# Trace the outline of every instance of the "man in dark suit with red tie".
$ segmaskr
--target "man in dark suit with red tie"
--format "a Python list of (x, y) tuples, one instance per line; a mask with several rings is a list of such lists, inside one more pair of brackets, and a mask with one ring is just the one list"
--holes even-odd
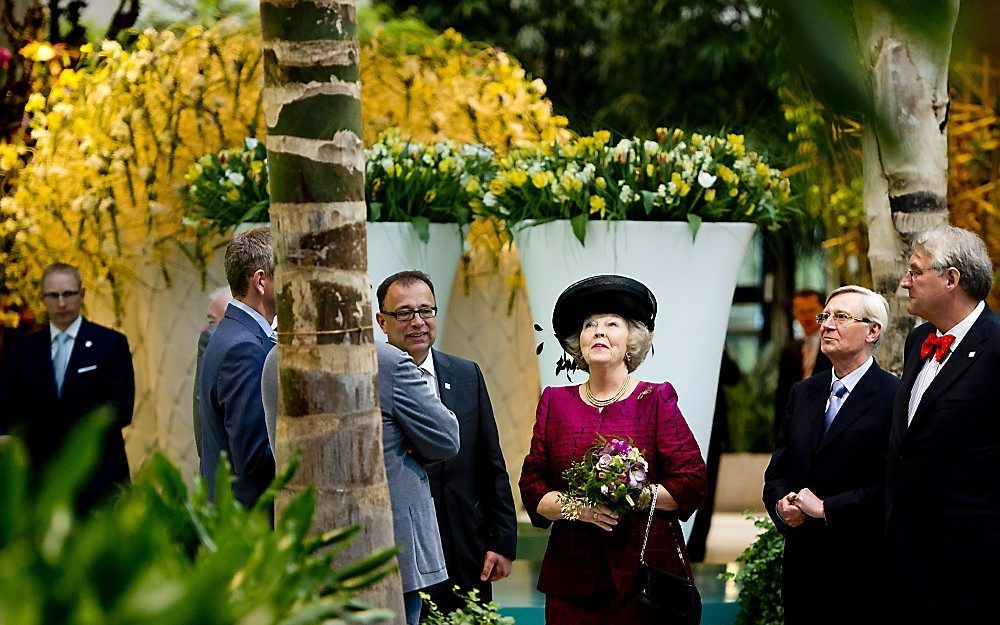
[(765, 479), (763, 502), (784, 539), (782, 597), (787, 625), (860, 622), (880, 623), (885, 601), (885, 574), (882, 565), (884, 462), (893, 403), (900, 382), (877, 365), (872, 357), (888, 321), (888, 305), (882, 296), (860, 286), (847, 286), (833, 291), (817, 318), (822, 336), (821, 350), (832, 360), (833, 370), (821, 372), (792, 386), (787, 411)]
[(909, 267), (899, 284), (909, 292), (908, 312), (927, 320), (907, 336), (900, 392), (895, 402), (887, 465), (886, 502), (887, 539), (892, 573), (891, 608), (897, 622), (985, 622), (982, 618), (996, 619), (996, 586), (1000, 556), (1000, 320), (984, 303), (993, 281), (993, 267), (984, 244), (975, 234), (959, 228), (947, 226), (920, 233), (913, 241)]
[(41, 282), (41, 296), (48, 315), (49, 326), (18, 341), (7, 358), (0, 376), (0, 432), (23, 436), (34, 466), (44, 469), (84, 416), (100, 409), (107, 409), (112, 422), (104, 436), (95, 469), (77, 500), (78, 509), (85, 510), (114, 493), (119, 484), (129, 482), (129, 470), (121, 429), (132, 422), (135, 391), (133, 367), (128, 341), (123, 334), (87, 320), (80, 314), (85, 291), (77, 268), (64, 263), (55, 263), (44, 269)]

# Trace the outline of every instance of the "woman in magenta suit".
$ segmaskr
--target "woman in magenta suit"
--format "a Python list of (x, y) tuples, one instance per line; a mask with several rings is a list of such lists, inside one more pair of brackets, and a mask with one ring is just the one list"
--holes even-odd
[(522, 500), (534, 525), (543, 528), (553, 525), (537, 586), (546, 596), (546, 623), (576, 625), (617, 623), (656, 624), (657, 614), (636, 600), (636, 577), (648, 511), (637, 511), (618, 517), (606, 506), (585, 507), (577, 521), (565, 520), (559, 494), (567, 485), (561, 473), (581, 458), (600, 436), (630, 438), (649, 463), (650, 482), (660, 485), (646, 558), (651, 565), (682, 575), (691, 572), (678, 556), (666, 511), (686, 520), (705, 498), (706, 468), (697, 444), (677, 404), (677, 395), (671, 384), (635, 380), (630, 375), (642, 362), (650, 348), (657, 301), (647, 287), (630, 278), (608, 275), (585, 279), (567, 288), (557, 301), (553, 316), (553, 330), (565, 350), (590, 377), (583, 385), (545, 388), (539, 402), (530, 450), (524, 462), (520, 484)]

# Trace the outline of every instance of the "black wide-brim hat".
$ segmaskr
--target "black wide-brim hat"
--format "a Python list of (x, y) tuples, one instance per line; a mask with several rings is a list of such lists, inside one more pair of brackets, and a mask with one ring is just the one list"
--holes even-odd
[(554, 308), (552, 321), (554, 334), (564, 347), (566, 338), (579, 336), (584, 320), (592, 314), (616, 314), (628, 320), (633, 320), (644, 324), (652, 333), (657, 309), (656, 299), (650, 290), (642, 283), (629, 277), (617, 275), (598, 275), (581, 280), (568, 287), (558, 298)]

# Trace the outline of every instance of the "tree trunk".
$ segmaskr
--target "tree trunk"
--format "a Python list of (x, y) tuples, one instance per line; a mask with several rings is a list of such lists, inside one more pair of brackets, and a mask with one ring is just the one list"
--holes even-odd
[[(394, 543), (391, 509), (383, 461), (381, 426), (376, 384), (376, 359), (372, 335), (370, 291), (366, 261), (364, 174), (355, 0), (262, 0), (261, 23), (265, 65), (264, 104), (277, 274), (280, 393), (275, 452), (280, 465), (296, 449), (303, 449), (303, 465), (278, 501), (279, 511), (294, 493), (311, 486), (317, 489), (318, 501), (314, 531), (320, 532), (352, 524), (361, 524), (362, 532), (338, 558), (340, 565)], [(367, 603), (396, 611), (398, 623), (404, 623), (400, 577), (396, 572), (361, 595)]]
[(905, 337), (917, 320), (906, 314), (907, 294), (897, 285), (907, 267), (908, 249), (913, 236), (922, 230), (947, 223), (947, 170), (948, 72), (952, 38), (960, 0), (949, 0), (947, 13), (935, 20), (934, 30), (908, 28), (880, 3), (867, 0), (854, 0), (854, 12), (859, 41), (871, 82), (873, 104), (879, 120), (865, 124), (863, 140), (864, 191), (863, 198), (870, 243), (869, 256), (875, 290), (884, 295), (890, 304), (890, 320), (879, 354), (880, 365), (895, 373), (901, 373)]

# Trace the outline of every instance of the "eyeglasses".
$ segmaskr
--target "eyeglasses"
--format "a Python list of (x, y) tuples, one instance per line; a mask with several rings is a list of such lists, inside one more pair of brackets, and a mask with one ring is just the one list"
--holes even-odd
[(399, 322), (407, 322), (413, 319), (415, 315), (419, 314), (422, 319), (428, 319), (436, 316), (438, 309), (436, 306), (431, 308), (421, 308), (417, 310), (404, 309), (392, 312), (383, 311), (381, 314), (395, 318)]
[(906, 275), (912, 280), (920, 276), (929, 271), (934, 271), (940, 274), (946, 270), (930, 267), (926, 269), (910, 269), (906, 271)]
[(53, 292), (43, 293), (42, 296), (43, 299), (49, 300), (54, 302), (59, 300), (60, 298), (65, 299), (69, 299), (77, 296), (80, 294), (80, 290), (71, 290), (73, 291)]
[(853, 321), (868, 323), (872, 323), (873, 320), (866, 318), (857, 318), (845, 312), (828, 313), (824, 312), (817, 315), (815, 319), (818, 324), (823, 325), (826, 321), (832, 317), (836, 325), (843, 325)]

